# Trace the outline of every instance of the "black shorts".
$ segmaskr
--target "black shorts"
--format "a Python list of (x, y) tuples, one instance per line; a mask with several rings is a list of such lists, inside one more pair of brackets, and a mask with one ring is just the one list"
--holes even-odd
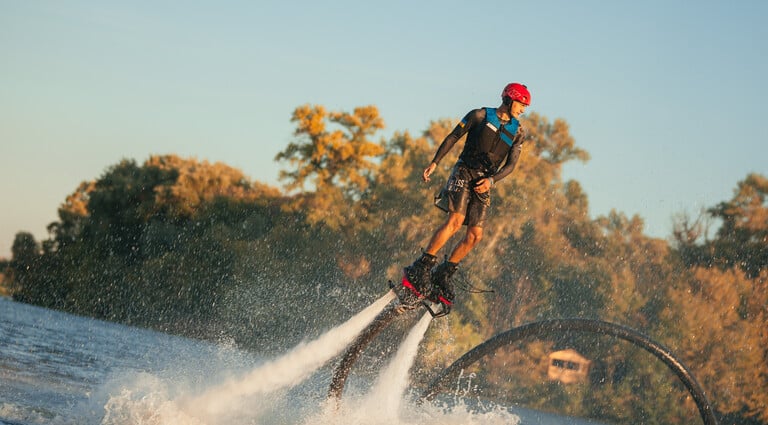
[(486, 218), (487, 210), (490, 205), (491, 201), (490, 191), (483, 193), (477, 193), (474, 189), (474, 184), (484, 176), (479, 172), (469, 169), (466, 165), (459, 163), (454, 168), (445, 186), (435, 198), (435, 205), (445, 211), (453, 213), (459, 213), (465, 216), (464, 225), (482, 227)]

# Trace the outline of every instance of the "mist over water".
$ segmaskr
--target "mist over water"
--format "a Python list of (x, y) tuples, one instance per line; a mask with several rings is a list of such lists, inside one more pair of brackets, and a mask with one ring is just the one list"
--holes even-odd
[(502, 409), (480, 415), (461, 408), (449, 413), (436, 406), (415, 406), (407, 390), (409, 386), (409, 371), (414, 363), (421, 342), (432, 320), (431, 314), (425, 313), (408, 334), (393, 357), (380, 372), (376, 381), (367, 392), (347, 394), (338, 404), (332, 400), (316, 399), (314, 408), (302, 409), (296, 405), (308, 403), (306, 399), (292, 401), (291, 388), (300, 384), (349, 345), (352, 341), (395, 296), (390, 292), (347, 321), (310, 342), (302, 343), (282, 356), (266, 362), (238, 378), (208, 388), (199, 395), (178, 394), (165, 382), (149, 375), (141, 375), (108, 400), (105, 406), (106, 414), (101, 423), (107, 425), (139, 424), (162, 425), (179, 423), (201, 425), (224, 423), (233, 424), (255, 424), (294, 423), (307, 425), (346, 424), (358, 424), (491, 423), (516, 424), (518, 418)]
[(429, 404), (416, 405), (410, 391), (409, 373), (432, 317), (425, 313), (414, 325), (373, 383), (348, 388), (338, 404), (326, 400), (333, 359), (395, 298), (390, 292), (350, 319), (311, 341), (302, 343), (281, 356), (265, 361), (226, 344), (210, 344), (65, 314), (0, 300), (0, 337), (4, 347), (18, 347), (4, 352), (0, 360), (0, 424), (29, 425), (45, 424), (64, 425), (76, 424), (127, 425), (302, 424), (306, 425), (345, 424), (516, 424), (520, 420), (505, 409), (487, 409), (481, 414), (460, 404), (450, 411)]
[(300, 344), (281, 357), (268, 361), (245, 374), (242, 378), (230, 380), (207, 389), (201, 394), (194, 396), (186, 394), (175, 395), (165, 382), (148, 375), (140, 376), (118, 394), (110, 397), (105, 407), (106, 415), (101, 423), (105, 425), (139, 424), (146, 425), (164, 425), (180, 423), (197, 425), (294, 423), (306, 425), (409, 424), (463, 424), (484, 423), (515, 424), (520, 422), (516, 416), (503, 409), (492, 410), (479, 415), (467, 408), (460, 407), (449, 412), (439, 407), (430, 405), (416, 406), (407, 390), (409, 386), (409, 372), (414, 363), (421, 342), (433, 318), (426, 312), (411, 329), (392, 358), (381, 371), (369, 390), (346, 395), (338, 402), (317, 397), (314, 408), (302, 408), (298, 406), (308, 402), (304, 398), (296, 400), (290, 389), (300, 384), (349, 345), (352, 341), (395, 296), (391, 292), (347, 321), (310, 342)]
[(195, 398), (184, 403), (199, 416), (218, 418), (242, 403), (244, 397), (262, 393), (269, 393), (298, 384), (348, 346), (352, 341), (395, 297), (394, 291), (390, 291), (379, 299), (344, 323), (332, 329), (313, 341), (300, 344), (280, 358), (270, 361), (248, 373), (244, 378), (233, 380), (214, 388)]

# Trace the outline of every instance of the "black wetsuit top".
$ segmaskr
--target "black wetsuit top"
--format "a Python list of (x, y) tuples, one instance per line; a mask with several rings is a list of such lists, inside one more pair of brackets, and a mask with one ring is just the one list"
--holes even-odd
[(462, 136), (467, 134), (467, 138), (459, 158), (459, 164), (464, 164), (471, 169), (479, 171), (486, 177), (493, 177), (494, 182), (498, 182), (513, 171), (519, 158), (524, 138), (524, 130), (517, 119), (511, 118), (509, 122), (502, 125), (496, 114), (496, 108), (481, 108), (470, 111), (443, 141), (439, 147), (432, 161), (437, 164), (453, 147)]

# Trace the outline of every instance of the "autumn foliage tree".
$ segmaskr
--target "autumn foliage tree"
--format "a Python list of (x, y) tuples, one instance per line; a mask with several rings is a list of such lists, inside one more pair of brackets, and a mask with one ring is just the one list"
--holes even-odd
[[(757, 174), (750, 174), (738, 183), (732, 199), (717, 204), (693, 221), (684, 216), (676, 222), (674, 233), (675, 250), (686, 267), (684, 277), (672, 290), (673, 304), (682, 307), (678, 310), (670, 309), (667, 313), (684, 326), (669, 326), (673, 330), (694, 329), (693, 332), (678, 335), (678, 339), (691, 358), (697, 358), (697, 371), (715, 392), (715, 398), (724, 401), (722, 410), (733, 417), (746, 416), (768, 422), (768, 329), (768, 225), (768, 178)], [(711, 223), (720, 223), (712, 238), (710, 234)], [(745, 377), (748, 385), (737, 377)]]
[[(310, 222), (321, 222), (333, 228), (340, 228), (364, 224), (367, 214), (367, 193), (376, 168), (372, 160), (383, 153), (384, 148), (381, 144), (372, 142), (369, 138), (385, 125), (375, 106), (357, 107), (353, 113), (337, 112), (327, 112), (324, 107), (306, 105), (295, 109), (291, 121), (296, 123), (296, 141), (289, 144), (286, 149), (277, 155), (276, 160), (290, 163), (289, 171), (282, 171), (280, 177), (285, 181), (287, 190), (305, 189), (309, 185), (313, 190), (310, 195), (300, 196), (294, 204), (295, 208), (306, 210)], [(336, 128), (328, 128), (333, 123)]]

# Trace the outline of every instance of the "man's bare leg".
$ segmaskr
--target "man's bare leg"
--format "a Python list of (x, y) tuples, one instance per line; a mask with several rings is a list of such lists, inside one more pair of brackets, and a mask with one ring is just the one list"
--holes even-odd
[(481, 241), (483, 234), (483, 228), (478, 226), (473, 226), (468, 228), (465, 236), (453, 250), (447, 260), (452, 263), (458, 263)]
[(448, 218), (441, 227), (437, 229), (426, 248), (425, 252), (431, 255), (436, 256), (438, 252), (448, 241), (462, 226), (465, 218), (465, 215), (458, 213), (450, 213)]

